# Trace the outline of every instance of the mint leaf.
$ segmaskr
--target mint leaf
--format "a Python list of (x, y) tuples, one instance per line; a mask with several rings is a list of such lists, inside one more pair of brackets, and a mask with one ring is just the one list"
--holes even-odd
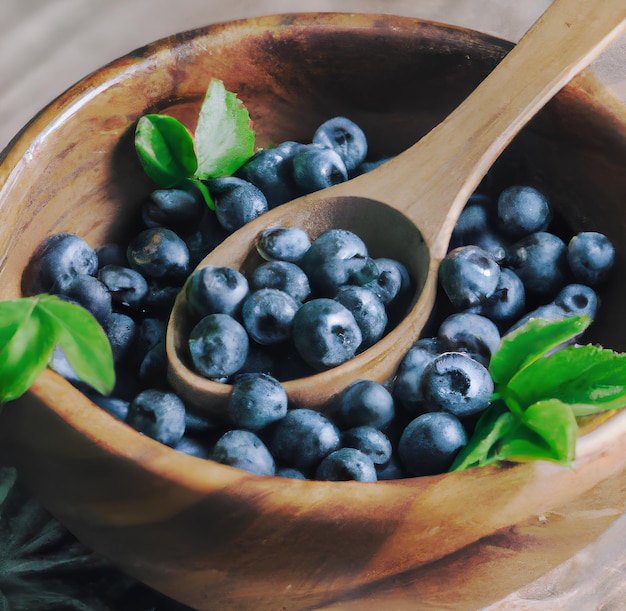
[(135, 133), (135, 147), (140, 161), (146, 173), (155, 183), (164, 188), (170, 188), (179, 184), (185, 179), (194, 175), (198, 166), (195, 150), (193, 137), (184, 125), (174, 118), (165, 115), (153, 114), (148, 114), (141, 117), (138, 122)]
[(28, 299), (18, 299), (13, 301), (0, 302), (0, 318), (10, 331), (3, 330), (0, 348), (0, 402), (12, 401), (22, 395), (32, 384), (40, 373), (46, 366), (55, 346), (54, 332), (49, 323), (38, 315), (36, 303), (30, 303)]
[(231, 175), (253, 154), (255, 136), (250, 127), (250, 117), (246, 108), (234, 93), (227, 91), (220, 80), (213, 79), (210, 84), (200, 111), (195, 134), (195, 140), (198, 159), (198, 168), (196, 176), (201, 179)]
[(495, 450), (499, 441), (515, 423), (514, 416), (506, 408), (505, 404), (499, 400), (490, 405), (480, 417), (476, 424), (473, 434), (466, 445), (456, 457), (449, 471), (461, 470), (477, 466), (484, 466), (497, 459), (495, 455)]
[(510, 430), (502, 439), (498, 454), (499, 459), (514, 460), (518, 462), (541, 459), (551, 460), (563, 464), (569, 464), (574, 458), (578, 427), (574, 414), (569, 406), (555, 399), (547, 399), (536, 403), (527, 408), (519, 419), (518, 426)]
[(575, 411), (576, 415), (583, 415), (626, 406), (626, 354), (620, 354), (592, 345), (565, 347), (544, 358), (537, 360), (516, 374), (508, 384), (507, 391), (513, 392), (519, 401), (528, 406), (542, 399), (553, 398), (573, 406), (577, 404), (581, 407)]
[(553, 349), (581, 334), (591, 323), (591, 318), (587, 316), (575, 316), (556, 321), (549, 321), (538, 319), (532, 319), (513, 332), (503, 337), (500, 347), (493, 356), (490, 363), (489, 369), (495, 384), (506, 385), (517, 372), (543, 356)]
[(66, 302), (52, 296), (41, 296), (39, 304), (41, 315), (46, 316), (55, 329), (57, 342), (63, 350), (70, 364), (81, 380), (87, 383), (103, 395), (109, 394), (112, 390), (115, 382), (115, 374), (110, 343), (103, 329), (91, 314), (80, 306)]
[(3, 323), (0, 339), (0, 402), (12, 401), (22, 395), (32, 384), (49, 362), (56, 345), (60, 344), (79, 377), (103, 394), (108, 394), (113, 388), (115, 377), (110, 344), (103, 330), (90, 313), (80, 306), (66, 302), (55, 296), (43, 295), (32, 297), (0, 302), (0, 319)]

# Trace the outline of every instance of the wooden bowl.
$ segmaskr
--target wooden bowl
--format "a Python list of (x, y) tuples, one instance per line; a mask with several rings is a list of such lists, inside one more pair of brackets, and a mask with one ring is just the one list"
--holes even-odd
[[(352, 595), (371, 585), (436, 560), (502, 528), (563, 505), (623, 469), (626, 458), (626, 411), (592, 424), (579, 442), (574, 469), (543, 462), (373, 484), (300, 481), (258, 476), (179, 453), (137, 433), (97, 407), (55, 373), (46, 370), (23, 398), (5, 406), (0, 415), (0, 454), (18, 468), (21, 480), (79, 539), (136, 578), (197, 609), (312, 609)], [(152, 189), (133, 154), (133, 130), (136, 119), (147, 112), (170, 112), (191, 126), (210, 78), (215, 76), (240, 95), (252, 114), (260, 146), (287, 139), (307, 141), (324, 118), (343, 113), (364, 126), (374, 154), (385, 155), (403, 150), (440, 121), (484, 77), (510, 48), (509, 43), (472, 31), (406, 18), (374, 15), (302, 14), (265, 17), (211, 26), (164, 39), (117, 60), (78, 83), (43, 110), (16, 138), (0, 158), (0, 299), (20, 297), (20, 278), (33, 250), (47, 236), (64, 230), (79, 233), (93, 246), (127, 237), (140, 205)], [(616, 279), (603, 295), (601, 320), (593, 326), (591, 339), (618, 350), (626, 350), (626, 332), (621, 313), (626, 290), (625, 206), (626, 110), (587, 72), (561, 92), (513, 143), (502, 158), (508, 179), (528, 180), (545, 190), (572, 232), (592, 228), (605, 232), (617, 246)]]

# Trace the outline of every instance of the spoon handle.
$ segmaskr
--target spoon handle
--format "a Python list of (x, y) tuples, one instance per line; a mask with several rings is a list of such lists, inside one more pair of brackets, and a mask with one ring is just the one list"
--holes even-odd
[[(405, 213), (420, 229), (435, 258), (439, 259), (444, 256), (453, 227), (466, 201), (501, 152), (529, 120), (563, 87), (578, 73), (591, 63), (626, 27), (626, 0), (555, 0), (543, 15), (492, 72), (458, 108), (416, 144), (383, 166), (352, 181), (351, 193), (386, 202)], [(367, 177), (371, 179), (363, 182), (363, 189), (356, 183)]]

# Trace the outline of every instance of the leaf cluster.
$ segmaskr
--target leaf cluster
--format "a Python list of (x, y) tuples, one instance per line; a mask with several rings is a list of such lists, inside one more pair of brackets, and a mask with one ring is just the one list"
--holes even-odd
[(0, 386), (0, 403), (13, 400), (25, 393), (41, 372), (51, 361), (55, 348), (59, 345), (79, 378), (102, 394), (109, 394), (114, 387), (115, 375), (111, 347), (105, 332), (92, 315), (82, 307), (51, 295), (41, 295), (0, 302)]
[(451, 470), (458, 470), (505, 461), (524, 462), (541, 459), (569, 465), (574, 459), (579, 417), (620, 408), (626, 404), (626, 353), (619, 353), (590, 344), (580, 345), (573, 343), (591, 323), (589, 316), (578, 316), (556, 321), (532, 320), (503, 338), (499, 349), (492, 357), (489, 369), (494, 382), (494, 391), (490, 405), (478, 420), (472, 436), (452, 465)]
[(135, 131), (135, 148), (142, 166), (149, 178), (162, 188), (185, 188), (192, 185), (199, 189), (210, 208), (215, 208), (206, 185), (202, 181), (214, 177), (229, 176), (245, 162), (254, 152), (255, 135), (250, 126), (249, 112), (235, 94), (226, 90), (222, 81), (212, 78), (201, 107), (194, 135), (179, 121), (173, 117), (159, 114), (146, 114), (139, 119)]

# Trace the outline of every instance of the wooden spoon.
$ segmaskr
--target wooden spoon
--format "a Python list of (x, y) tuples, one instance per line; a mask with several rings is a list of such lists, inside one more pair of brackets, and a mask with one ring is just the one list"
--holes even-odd
[[(392, 376), (401, 358), (419, 336), (433, 309), (439, 264), (446, 253), (452, 230), (466, 201), (504, 148), (532, 117), (580, 71), (590, 64), (626, 27), (626, 3), (622, 0), (556, 0), (520, 41), (473, 93), (446, 119), (412, 147), (377, 169), (334, 187), (305, 196), (270, 211), (231, 235), (202, 261), (198, 267), (212, 264), (250, 271), (259, 262), (254, 245), (263, 229), (279, 226), (299, 226), (315, 237), (328, 228), (351, 229), (365, 241), (372, 257), (393, 257), (404, 263), (414, 280), (415, 292), (408, 314), (393, 330), (373, 346), (346, 363), (325, 372), (283, 383), (293, 406), (319, 408), (353, 380), (364, 378), (383, 382)], [(220, 415), (232, 386), (213, 382), (195, 373), (189, 365), (187, 339), (194, 322), (189, 318), (183, 290), (177, 298), (168, 326), (167, 343), (170, 383), (186, 402), (207, 414)]]

